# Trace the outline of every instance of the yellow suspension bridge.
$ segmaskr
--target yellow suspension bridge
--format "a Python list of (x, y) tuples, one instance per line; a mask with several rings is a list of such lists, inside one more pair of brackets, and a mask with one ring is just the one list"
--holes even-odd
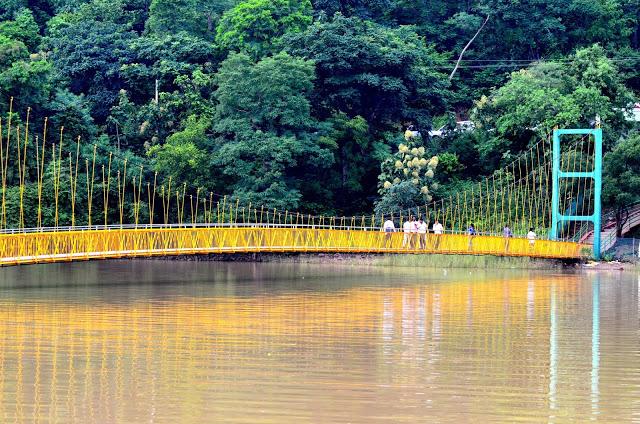
[[(238, 201), (177, 182), (139, 166), (132, 166), (130, 159), (116, 152), (98, 151), (101, 147), (83, 144), (81, 139), (69, 137), (61, 127), (51, 136), (47, 119), (36, 125), (30, 123), (30, 109), (23, 120), (10, 109), (8, 116), (0, 119), (0, 171), (2, 196), (0, 214), (0, 265), (27, 264), (113, 258), (235, 253), (290, 252), (489, 255), (565, 259), (577, 259), (591, 254), (591, 246), (578, 242), (589, 230), (588, 226), (567, 225), (560, 229), (564, 239), (548, 240), (551, 223), (551, 151), (549, 138), (542, 139), (505, 168), (451, 196), (401, 212), (357, 217), (327, 217), (272, 209), (265, 206), (241, 205)], [(561, 210), (584, 216), (592, 212), (593, 181), (585, 179), (563, 180), (560, 187)], [(572, 140), (561, 156), (561, 169), (572, 172), (589, 169), (593, 164), (593, 148), (588, 136)], [(409, 216), (424, 218), (430, 228), (437, 219), (444, 227), (444, 234), (386, 233), (381, 231), (382, 223), (391, 218), (399, 228)], [(502, 229), (508, 223), (515, 237), (503, 237)], [(538, 235), (534, 241), (524, 237), (531, 228)], [(476, 234), (467, 234), (466, 229), (471, 222), (475, 225)], [(411, 154), (408, 150), (405, 163), (412, 167)]]

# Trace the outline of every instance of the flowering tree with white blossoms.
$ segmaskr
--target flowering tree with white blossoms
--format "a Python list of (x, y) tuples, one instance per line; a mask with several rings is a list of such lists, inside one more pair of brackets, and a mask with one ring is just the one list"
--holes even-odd
[(432, 191), (439, 187), (434, 180), (435, 172), (440, 159), (436, 156), (429, 158), (425, 157), (426, 152), (425, 147), (417, 147), (413, 139), (412, 139), (398, 146), (398, 151), (381, 164), (381, 169), (379, 191), (381, 198), (376, 204), (376, 213), (386, 213), (397, 212), (423, 205), (432, 201)]

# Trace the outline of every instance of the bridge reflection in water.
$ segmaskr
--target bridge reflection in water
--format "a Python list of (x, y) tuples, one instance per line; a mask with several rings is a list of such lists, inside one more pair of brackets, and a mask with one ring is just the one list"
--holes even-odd
[(48, 299), (37, 299), (32, 292), (15, 292), (0, 303), (0, 416), (3, 422), (47, 421), (58, 422), (180, 422), (217, 419), (274, 422), (413, 422), (426, 414), (441, 421), (462, 416), (508, 421), (525, 416), (534, 421), (586, 420), (597, 417), (606, 421), (628, 421), (640, 412), (637, 400), (640, 376), (632, 369), (637, 340), (632, 340), (640, 302), (612, 280), (605, 288), (581, 276), (537, 276), (514, 278), (451, 279), (443, 283), (364, 286), (346, 284), (345, 288), (306, 290), (288, 288), (261, 290), (260, 283), (248, 289), (230, 281), (215, 289), (199, 286), (161, 295), (162, 287), (122, 287), (128, 294), (140, 290), (149, 294), (123, 300), (112, 296), (117, 289), (111, 286), (105, 298), (65, 301), (66, 291)]
[(112, 258), (229, 253), (289, 252), (402, 253), (431, 253), (465, 255), (484, 255), (565, 259), (582, 257), (585, 253), (585, 246), (579, 243), (547, 240), (537, 240), (533, 243), (526, 239), (479, 235), (471, 237), (464, 234), (425, 235), (422, 241), (419, 234), (383, 233), (376, 229), (350, 228), (246, 225), (242, 226), (187, 226), (171, 227), (111, 227), (104, 229), (42, 230), (30, 232), (22, 231), (0, 235), (0, 265), (8, 265)]

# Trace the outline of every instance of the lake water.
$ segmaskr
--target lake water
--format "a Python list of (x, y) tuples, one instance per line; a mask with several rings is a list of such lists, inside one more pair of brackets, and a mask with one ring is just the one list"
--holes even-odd
[(489, 272), (322, 265), (197, 263), (160, 261), (111, 261), (0, 269), (0, 422), (113, 423), (375, 423), (457, 422), (640, 422), (640, 326), (639, 275), (631, 274)]

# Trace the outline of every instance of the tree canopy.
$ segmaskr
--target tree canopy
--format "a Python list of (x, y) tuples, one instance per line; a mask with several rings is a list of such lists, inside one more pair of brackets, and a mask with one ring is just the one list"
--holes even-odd
[(221, 48), (229, 50), (245, 52), (255, 58), (278, 51), (281, 37), (288, 33), (295, 33), (304, 30), (312, 21), (312, 9), (310, 0), (246, 0), (224, 13), (217, 28), (216, 41)]
[(605, 156), (605, 169), (603, 185), (603, 202), (608, 206), (614, 208), (618, 227), (618, 236), (621, 236), (622, 227), (626, 222), (628, 217), (627, 208), (640, 200), (640, 175), (638, 171), (640, 168), (640, 135), (636, 135), (619, 143), (614, 149)]
[[(590, 127), (600, 122), (605, 135), (607, 185), (605, 200), (612, 207), (631, 200), (637, 167), (619, 167), (611, 162), (632, 163), (639, 124), (629, 121), (628, 109), (640, 100), (640, 6), (633, 0), (504, 1), (482, 0), (472, 2), (421, 0), (0, 0), (0, 113), (5, 120), (12, 96), (14, 110), (23, 114), (31, 106), (32, 116), (49, 117), (50, 125), (65, 125), (65, 137), (100, 146), (98, 162), (107, 164), (110, 150), (162, 175), (244, 203), (344, 215), (418, 204), (428, 199), (441, 200), (494, 173), (556, 127)], [(421, 134), (409, 143), (402, 135), (410, 124)], [(482, 26), (451, 77), (452, 70), (464, 47)], [(456, 131), (459, 121), (473, 121), (471, 131)], [(430, 130), (443, 128), (442, 137), (429, 137)], [(438, 169), (427, 164), (437, 156)], [(31, 127), (40, 132), (42, 122)]]
[(362, 116), (373, 128), (386, 129), (393, 128), (406, 121), (413, 121), (425, 128), (430, 125), (430, 117), (445, 110), (448, 84), (445, 74), (437, 68), (443, 64), (442, 59), (427, 42), (409, 27), (390, 28), (355, 17), (348, 18), (338, 14), (329, 22), (318, 21), (304, 32), (290, 35), (285, 43), (289, 52), (312, 60), (316, 65), (318, 77), (314, 98), (314, 105), (319, 116), (329, 116), (333, 110), (340, 110), (351, 117)]

